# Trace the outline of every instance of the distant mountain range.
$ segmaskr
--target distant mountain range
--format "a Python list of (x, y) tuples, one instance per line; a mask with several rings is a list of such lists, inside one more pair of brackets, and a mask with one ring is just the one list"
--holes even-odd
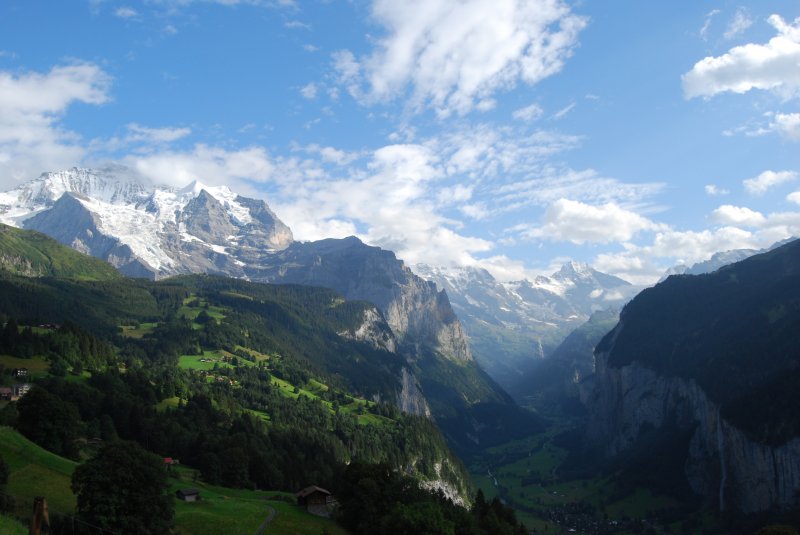
[(577, 327), (584, 323), (594, 312), (618, 308), (637, 293), (641, 289), (621, 279), (598, 271), (583, 263), (568, 262), (549, 277), (539, 276), (534, 279), (503, 283), (499, 282), (486, 270), (472, 267), (458, 268), (438, 268), (420, 264), (414, 268), (417, 273), (445, 290), (468, 335), (473, 354), (483, 368), (507, 390), (518, 390), (521, 376), (536, 368), (537, 362), (546, 357)]

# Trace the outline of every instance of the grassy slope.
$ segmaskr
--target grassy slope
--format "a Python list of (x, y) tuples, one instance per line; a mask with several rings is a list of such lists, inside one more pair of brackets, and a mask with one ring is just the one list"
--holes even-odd
[(194, 503), (188, 503), (176, 500), (175, 521), (178, 533), (198, 535), (222, 533), (254, 533), (268, 516), (270, 509), (275, 510), (276, 514), (263, 533), (268, 534), (280, 534), (284, 533), (318, 535), (325, 530), (333, 535), (347, 533), (330, 520), (314, 516), (297, 506), (275, 498), (279, 496), (291, 498), (292, 494), (227, 488), (210, 485), (194, 480), (194, 470), (183, 467), (173, 471), (173, 477), (170, 481), (172, 493), (181, 488), (198, 488), (201, 492), (201, 501)]
[[(264, 534), (291, 533), (317, 535), (325, 529), (332, 534), (342, 534), (346, 533), (332, 521), (311, 515), (302, 509), (285, 501), (268, 499), (282, 493), (233, 489), (209, 485), (199, 481), (194, 481), (194, 470), (184, 467), (174, 470), (169, 482), (171, 493), (181, 488), (193, 487), (201, 490), (202, 501), (198, 503), (186, 503), (175, 499), (175, 525), (179, 534), (253, 533), (267, 517), (270, 506), (277, 512)], [(51, 514), (72, 514), (75, 506), (75, 498), (70, 488), (71, 475), (77, 464), (47, 451), (34, 444), (11, 428), (0, 426), (0, 454), (9, 465), (10, 475), (7, 490), (16, 500), (15, 516), (27, 517), (34, 496), (41, 495), (46, 496)], [(26, 533), (25, 527), (17, 531), (18, 523), (0, 516), (0, 534)]]
[(7, 535), (28, 535), (28, 528), (23, 525), (17, 521), (11, 518), (0, 515), (0, 533)]
[(39, 276), (54, 276), (84, 280), (109, 280), (121, 278), (120, 273), (108, 263), (77, 252), (38, 232), (18, 229), (0, 224), (0, 268), (5, 269), (17, 274)]
[(0, 426), (0, 454), (9, 465), (10, 473), (7, 491), (16, 498), (15, 514), (24, 516), (28, 515), (34, 497), (40, 495), (46, 497), (51, 511), (62, 513), (71, 513), (75, 506), (75, 498), (70, 488), (71, 476), (77, 464), (47, 451), (33, 443), (11, 428)]

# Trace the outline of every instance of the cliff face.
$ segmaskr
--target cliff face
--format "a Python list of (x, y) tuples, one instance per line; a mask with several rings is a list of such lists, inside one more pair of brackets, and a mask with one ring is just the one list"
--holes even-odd
[(435, 285), (416, 276), (392, 252), (365, 245), (356, 238), (331, 239), (314, 242), (294, 243), (284, 250), (262, 256), (245, 274), (254, 281), (322, 286), (336, 290), (350, 300), (363, 300), (376, 304), (394, 333), (400, 345), (413, 351), (424, 346), (434, 349), (446, 357), (455, 361), (471, 361), (472, 357), (461, 325), (452, 309), (445, 292), (438, 292)]
[[(609, 350), (596, 354), (596, 372), (592, 390), (583, 392), (583, 400), (590, 409), (590, 437), (604, 444), (608, 456), (616, 455), (635, 445), (637, 440), (646, 429), (660, 428), (668, 422), (675, 422), (680, 429), (692, 431), (683, 471), (690, 486), (698, 494), (718, 503), (720, 510), (739, 510), (748, 513), (800, 505), (800, 437), (778, 445), (768, 445), (753, 440), (722, 416), (720, 405), (711, 400), (702, 388), (693, 380), (662, 375), (636, 362), (620, 367), (608, 367)], [(624, 327), (618, 325), (617, 333)]]

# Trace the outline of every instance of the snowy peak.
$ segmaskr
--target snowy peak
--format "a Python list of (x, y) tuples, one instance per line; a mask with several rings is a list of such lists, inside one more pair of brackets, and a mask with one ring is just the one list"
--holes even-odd
[(570, 261), (562, 265), (562, 266), (557, 272), (552, 275), (552, 278), (573, 280), (577, 278), (587, 278), (591, 277), (594, 271), (588, 264), (574, 261)]
[(208, 186), (196, 181), (180, 189), (146, 184), (127, 168), (116, 166), (96, 170), (79, 168), (43, 174), (38, 178), (0, 195), (0, 221), (15, 226), (34, 229), (56, 237), (63, 243), (109, 261), (124, 272), (131, 266), (131, 274), (157, 277), (200, 271), (241, 276), (243, 267), (267, 252), (286, 248), (293, 240), (291, 230), (271, 211), (264, 201), (239, 196), (225, 186)]
[(37, 178), (6, 192), (0, 193), (0, 222), (15, 226), (19, 226), (26, 219), (37, 213), (54, 205), (56, 201), (66, 193), (99, 200), (112, 204), (126, 204), (139, 202), (149, 194), (150, 187), (134, 177), (126, 168), (112, 166), (98, 170), (79, 168), (74, 168), (64, 171), (44, 173)]

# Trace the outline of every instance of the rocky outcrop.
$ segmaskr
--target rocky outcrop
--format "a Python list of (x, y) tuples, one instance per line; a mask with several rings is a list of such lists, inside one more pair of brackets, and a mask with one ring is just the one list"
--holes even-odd
[(800, 438), (795, 438), (781, 445), (772, 446), (756, 442), (722, 417), (720, 409), (693, 380), (661, 375), (637, 362), (617, 368), (608, 366), (608, 351), (596, 354), (596, 373), (592, 389), (583, 392), (583, 399), (590, 411), (590, 436), (605, 445), (606, 455), (613, 456), (633, 446), (645, 429), (660, 428), (668, 422), (675, 422), (681, 430), (693, 430), (686, 457), (685, 475), (692, 489), (719, 505), (720, 510), (739, 510), (747, 513), (800, 505)]
[(397, 395), (396, 404), (402, 411), (427, 417), (431, 417), (431, 411), (416, 377), (404, 366), (401, 371), (400, 383), (401, 388)]

